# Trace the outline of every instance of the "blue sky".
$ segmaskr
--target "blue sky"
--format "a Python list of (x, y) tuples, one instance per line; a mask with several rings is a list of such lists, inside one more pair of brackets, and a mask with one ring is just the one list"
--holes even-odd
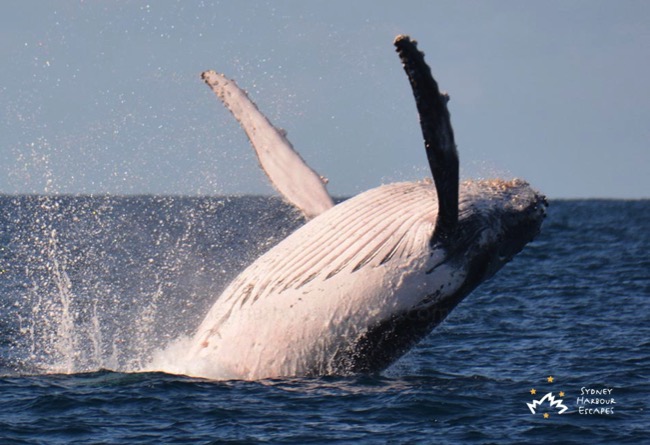
[(418, 40), (439, 83), (451, 95), (450, 109), (460, 155), (462, 178), (523, 177), (552, 198), (591, 197), (636, 198), (650, 196), (650, 3), (646, 1), (363, 1), (191, 2), (166, 0), (146, 2), (66, 1), (15, 1), (4, 5), (0, 21), (2, 64), (0, 68), (0, 193), (113, 193), (200, 194), (272, 193), (241, 130), (199, 78), (201, 71), (212, 68), (236, 79), (277, 126), (286, 129), (292, 142), (308, 163), (329, 180), (332, 195), (352, 195), (383, 183), (423, 178), (429, 174), (410, 88), (391, 44), (395, 35), (405, 33)]

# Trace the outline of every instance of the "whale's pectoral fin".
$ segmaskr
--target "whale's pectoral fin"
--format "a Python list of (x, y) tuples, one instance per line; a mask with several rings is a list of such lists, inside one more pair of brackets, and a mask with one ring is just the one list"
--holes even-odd
[(309, 167), (294, 149), (286, 137), (285, 132), (274, 127), (271, 123), (259, 110), (243, 90), (238, 87), (235, 82), (214, 71), (207, 71), (202, 74), (202, 78), (234, 116), (243, 128), (254, 148), (261, 166), (273, 185), (284, 198), (294, 205), (309, 219), (314, 217), (332, 207), (334, 204), (325, 187), (325, 181), (314, 170)]
[(420, 124), (424, 138), (426, 153), (435, 184), (438, 197), (438, 213), (432, 243), (443, 242), (455, 231), (458, 220), (459, 162), (447, 105), (450, 96), (441, 94), (428, 66), (424, 59), (424, 54), (417, 49), (417, 42), (412, 40), (407, 36), (400, 35), (395, 38), (394, 44), (402, 62), (412, 88), (420, 118)]

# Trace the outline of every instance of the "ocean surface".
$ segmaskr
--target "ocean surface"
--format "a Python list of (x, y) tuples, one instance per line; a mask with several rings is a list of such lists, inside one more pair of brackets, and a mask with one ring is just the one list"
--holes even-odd
[(248, 264), (303, 223), (299, 216), (279, 199), (262, 197), (94, 197), (0, 196), (0, 444), (19, 444), (402, 443), (518, 444), (523, 443), (650, 444), (650, 201), (582, 200), (552, 201), (540, 236), (494, 277), (468, 296), (438, 328), (387, 371), (377, 375), (237, 381), (212, 381), (169, 374), (141, 372), (154, 354), (179, 336), (191, 334), (227, 283)]

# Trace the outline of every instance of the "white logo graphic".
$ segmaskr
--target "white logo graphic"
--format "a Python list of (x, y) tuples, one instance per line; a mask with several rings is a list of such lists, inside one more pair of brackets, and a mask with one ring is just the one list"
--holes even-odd
[(569, 408), (563, 404), (563, 400), (561, 399), (556, 400), (551, 391), (539, 400), (535, 400), (531, 403), (527, 403), (527, 405), (530, 410), (532, 414), (536, 414), (536, 408), (540, 405), (547, 401), (549, 402), (550, 406), (559, 409), (558, 414), (563, 413)]

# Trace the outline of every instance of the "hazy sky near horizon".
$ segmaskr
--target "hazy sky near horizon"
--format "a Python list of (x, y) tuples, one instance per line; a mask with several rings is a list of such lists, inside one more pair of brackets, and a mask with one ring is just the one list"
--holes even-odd
[(331, 180), (328, 188), (334, 196), (349, 196), (386, 182), (420, 179), (429, 175), (413, 98), (392, 42), (397, 33), (409, 34), (418, 41), (442, 89), (448, 91), (463, 178), (522, 177), (552, 198), (593, 197), (628, 198), (650, 197), (650, 1), (610, 1), (329, 1), (87, 1), (8, 1), (0, 18), (0, 106), (0, 193), (223, 194), (272, 193), (243, 132), (199, 78), (201, 71), (212, 68), (236, 79), (274, 124), (285, 129), (294, 146), (314, 169)]

